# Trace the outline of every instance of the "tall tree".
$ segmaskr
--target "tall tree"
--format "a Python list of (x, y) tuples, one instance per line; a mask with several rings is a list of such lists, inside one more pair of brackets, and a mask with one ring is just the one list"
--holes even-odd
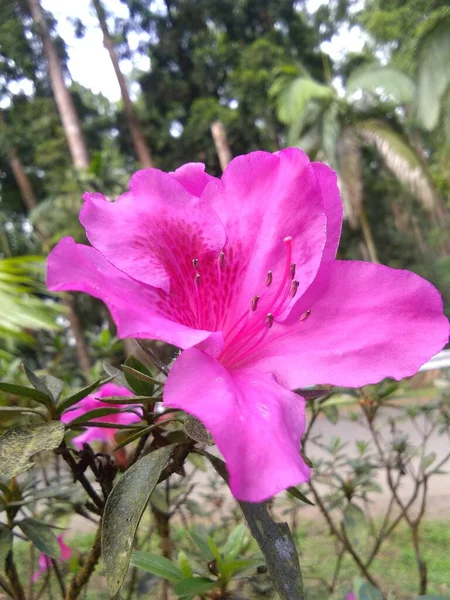
[[(6, 152), (8, 161), (21, 195), (23, 201), (28, 211), (30, 211), (37, 206), (37, 199), (30, 180), (22, 163), (14, 147), (6, 140)], [(0, 132), (6, 128), (3, 112), (0, 109)]]
[(54, 96), (63, 125), (74, 167), (79, 170), (85, 170), (89, 168), (89, 156), (82, 129), (75, 108), (73, 100), (66, 86), (63, 71), (57, 49), (49, 32), (45, 16), (38, 0), (28, 0), (28, 4), (36, 30), (42, 41), (45, 55), (47, 59), (50, 80)]
[(113, 40), (109, 32), (104, 8), (100, 0), (93, 0), (93, 5), (96, 11), (103, 35), (103, 42), (105, 47), (108, 51), (117, 79), (120, 88), (124, 109), (134, 148), (138, 160), (142, 167), (147, 168), (153, 167), (152, 157), (135, 112), (129, 93), (125, 78), (120, 68), (119, 60), (114, 45)]

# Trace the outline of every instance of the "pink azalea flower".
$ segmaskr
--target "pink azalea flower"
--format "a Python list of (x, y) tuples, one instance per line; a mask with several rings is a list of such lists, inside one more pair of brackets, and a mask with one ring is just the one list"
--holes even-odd
[[(127, 405), (121, 405), (105, 403), (97, 399), (114, 396), (121, 396), (128, 397), (133, 396), (133, 393), (124, 387), (116, 385), (112, 383), (107, 383), (101, 387), (91, 395), (88, 396), (77, 404), (77, 408), (69, 411), (62, 416), (62, 421), (67, 423), (79, 417), (87, 412), (95, 409), (112, 407), (115, 408), (126, 408)], [(81, 448), (84, 443), (90, 443), (94, 441), (103, 441), (107, 442), (112, 440), (117, 430), (116, 428), (94, 427), (89, 427), (81, 434), (73, 438), (72, 442), (77, 446)], [(96, 422), (103, 422), (123, 424), (129, 424), (141, 420), (136, 414), (129, 412), (114, 414), (90, 419)]]
[(346, 599), (347, 600), (357, 600), (356, 596), (354, 592), (349, 592), (351, 593), (347, 594)]
[[(42, 574), (52, 567), (51, 558), (44, 554), (45, 553), (40, 553), (38, 561), (39, 569), (32, 575), (33, 582), (36, 582)], [(63, 535), (56, 537), (61, 551), (60, 560), (65, 561), (69, 559), (73, 553), (73, 550), (65, 544), (63, 539)]]
[(112, 204), (99, 194), (86, 194), (80, 218), (93, 247), (76, 244), (71, 238), (63, 238), (50, 255), (48, 263), (48, 287), (53, 290), (80, 290), (105, 301), (117, 325), (119, 336), (159, 339), (184, 349), (170, 371), (163, 395), (166, 407), (182, 409), (199, 418), (211, 432), (228, 465), (231, 490), (238, 499), (257, 502), (309, 478), (309, 470), (298, 453), (305, 422), (305, 401), (290, 390), (314, 384), (331, 384), (357, 387), (391, 377), (398, 379), (409, 376), (447, 343), (449, 330), (439, 293), (431, 284), (412, 273), (363, 262), (334, 260), (341, 230), (342, 208), (334, 173), (324, 164), (312, 163), (299, 149), (288, 149), (275, 154), (256, 152), (233, 159), (220, 180), (206, 174), (202, 164), (187, 164), (169, 175), (156, 169), (141, 170), (132, 177), (129, 191)]

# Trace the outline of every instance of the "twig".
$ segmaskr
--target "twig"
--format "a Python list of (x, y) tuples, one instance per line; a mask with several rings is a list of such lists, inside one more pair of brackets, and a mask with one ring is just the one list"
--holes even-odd
[(60, 589), (63, 600), (64, 599), (66, 595), (66, 588), (63, 576), (62, 575), (61, 571), (55, 559), (51, 559), (51, 561)]
[(103, 510), (104, 503), (92, 486), (86, 476), (82, 473), (64, 441), (63, 440), (58, 450), (69, 467), (74, 477), (74, 479), (79, 481), (89, 496), (93, 501), (96, 507), (101, 511)]
[(322, 501), (313, 483), (310, 480), (309, 485), (314, 497), (315, 502), (328, 524), (332, 533), (345, 547), (345, 548), (353, 558), (358, 566), (361, 572), (368, 581), (378, 589), (380, 589), (379, 585), (369, 572), (360, 557), (354, 549), (344, 532), (339, 530), (333, 521)]
[(82, 589), (88, 582), (99, 560), (101, 552), (101, 523), (100, 521), (96, 534), (93, 546), (92, 547), (81, 570), (75, 575), (70, 584), (66, 595), (65, 600), (76, 600), (78, 597)]
[(152, 362), (164, 375), (168, 376), (169, 370), (166, 364), (162, 362), (159, 358), (153, 351), (153, 350), (143, 344), (135, 339), (134, 341), (145, 354), (149, 357)]

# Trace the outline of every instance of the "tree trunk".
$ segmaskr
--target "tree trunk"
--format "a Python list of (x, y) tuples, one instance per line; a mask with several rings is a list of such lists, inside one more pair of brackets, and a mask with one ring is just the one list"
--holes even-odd
[(233, 157), (228, 142), (225, 129), (223, 123), (220, 121), (214, 121), (211, 126), (211, 131), (214, 142), (219, 159), (222, 170), (224, 170)]
[(32, 188), (31, 183), (27, 174), (25, 171), (23, 166), (14, 149), (10, 148), (7, 153), (8, 161), (25, 205), (28, 211), (29, 211), (36, 207), (37, 203), (36, 197)]
[(68, 318), (70, 323), (70, 327), (75, 339), (75, 348), (79, 364), (86, 377), (87, 381), (91, 381), (90, 370), (92, 364), (91, 360), (84, 336), (83, 328), (76, 310), (75, 300), (73, 295), (69, 295), (64, 298), (63, 303), (68, 309)]
[(114, 45), (108, 30), (105, 12), (101, 0), (92, 0), (96, 11), (103, 35), (103, 44), (108, 51), (114, 68), (121, 92), (124, 108), (136, 155), (142, 167), (147, 168), (153, 167), (153, 163), (151, 155), (134, 110), (129, 94), (125, 79), (120, 69), (119, 61), (115, 50)]
[(89, 156), (85, 141), (72, 98), (66, 86), (60, 61), (56, 48), (49, 33), (46, 21), (39, 0), (28, 0), (28, 3), (35, 27), (42, 40), (45, 55), (47, 59), (51, 85), (66, 136), (73, 163), (76, 169), (81, 170), (89, 169)]
[[(27, 210), (31, 210), (37, 206), (37, 200), (35, 194), (28, 176), (15, 150), (12, 146), (9, 146), (7, 150), (7, 158), (16, 182)], [(6, 127), (3, 114), (0, 110), (0, 127)]]

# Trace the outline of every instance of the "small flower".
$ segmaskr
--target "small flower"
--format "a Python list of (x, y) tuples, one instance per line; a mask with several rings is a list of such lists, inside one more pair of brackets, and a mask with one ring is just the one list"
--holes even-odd
[(347, 600), (357, 600), (356, 596), (354, 592), (349, 592), (351, 593), (347, 594), (346, 599)]
[[(63, 414), (62, 421), (67, 423), (85, 414), (86, 412), (101, 408), (126, 408), (126, 405), (110, 404), (96, 399), (115, 396), (131, 397), (133, 393), (124, 387), (118, 386), (112, 383), (107, 383), (78, 403), (76, 408)], [(94, 441), (102, 441), (107, 442), (113, 439), (117, 429), (113, 428), (97, 427), (93, 426), (88, 428), (81, 434), (73, 438), (72, 442), (78, 447), (82, 447), (84, 443), (90, 443)], [(90, 420), (97, 422), (104, 422), (122, 424), (129, 424), (141, 420), (135, 413), (128, 412), (124, 412), (100, 417), (96, 417)]]
[(398, 379), (411, 375), (448, 342), (449, 326), (443, 313), (441, 296), (433, 286), (415, 274), (370, 263), (334, 260), (341, 232), (342, 208), (334, 173), (325, 165), (311, 162), (299, 149), (288, 149), (275, 154), (256, 152), (232, 160), (220, 180), (206, 174), (201, 164), (187, 164), (169, 175), (156, 169), (141, 170), (132, 177), (129, 191), (112, 204), (99, 194), (86, 194), (80, 217), (92, 246), (77, 245), (71, 238), (63, 238), (48, 258), (48, 283), (49, 289), (83, 291), (105, 301), (116, 323), (119, 336), (163, 340), (184, 350), (171, 369), (164, 390), (164, 404), (169, 408), (183, 409), (201, 420), (211, 432), (228, 465), (231, 491), (238, 499), (257, 502), (308, 479), (310, 471), (298, 452), (305, 423), (305, 401), (290, 390), (318, 384), (360, 387), (390, 377)]
[[(45, 553), (40, 553), (38, 561), (39, 568), (33, 575), (33, 582), (36, 582), (42, 574), (52, 567), (51, 558), (44, 554)], [(65, 544), (63, 539), (63, 535), (57, 536), (57, 541), (61, 551), (60, 560), (65, 561), (69, 559), (73, 555), (73, 550)]]

